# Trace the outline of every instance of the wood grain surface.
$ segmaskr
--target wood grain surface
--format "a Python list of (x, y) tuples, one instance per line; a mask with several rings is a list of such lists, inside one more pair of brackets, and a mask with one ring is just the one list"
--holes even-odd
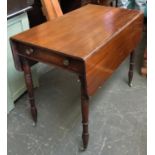
[(63, 15), (63, 13), (59, 4), (59, 1), (57, 0), (41, 0), (42, 5), (42, 9), (44, 14), (45, 15), (47, 20), (52, 20)]
[(133, 53), (131, 53), (136, 47), (141, 38), (143, 26), (143, 15), (141, 12), (134, 10), (129, 10), (118, 8), (107, 7), (96, 5), (88, 5), (58, 18), (33, 28), (11, 38), (13, 53), (16, 66), (17, 69), (25, 72), (25, 80), (27, 84), (31, 109), (31, 113), (35, 122), (37, 119), (37, 109), (35, 108), (32, 86), (33, 88), (31, 77), (29, 60), (40, 61), (46, 63), (52, 64), (67, 70), (72, 71), (78, 74), (81, 84), (81, 106), (83, 130), (82, 133), (83, 147), (84, 151), (88, 146), (89, 136), (88, 126), (89, 120), (89, 96), (94, 94), (95, 92), (112, 74), (129, 54), (130, 56), (129, 84), (131, 84), (133, 69)]
[[(135, 10), (130, 10), (119, 8), (108, 7), (90, 4), (83, 7), (51, 21), (38, 26), (31, 29), (27, 31), (12, 37), (13, 41), (19, 42), (28, 46), (40, 48), (47, 50), (49, 54), (54, 53), (58, 55), (58, 57), (63, 55), (66, 58), (72, 58), (76, 60), (83, 61), (83, 71), (84, 69), (87, 85), (87, 94), (92, 95), (97, 89), (117, 68), (130, 53), (137, 45), (140, 40), (143, 26), (143, 16), (142, 12)], [(42, 58), (40, 56), (40, 60), (44, 58), (44, 50), (42, 50)]]

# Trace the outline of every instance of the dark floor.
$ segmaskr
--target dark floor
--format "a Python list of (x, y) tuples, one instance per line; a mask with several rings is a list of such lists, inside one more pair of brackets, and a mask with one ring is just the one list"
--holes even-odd
[(146, 43), (145, 35), (142, 42), (137, 49), (136, 62), (136, 66), (134, 74), (133, 87), (129, 88), (127, 84), (128, 64), (128, 59), (123, 63), (113, 75), (94, 96), (92, 96), (90, 104), (90, 121), (89, 125), (90, 129), (90, 139), (88, 148), (85, 152), (81, 152), (79, 148), (81, 144), (81, 130), (82, 132), (81, 124), (80, 101), (80, 85), (77, 81), (76, 75), (57, 69), (50, 70), (49, 72), (43, 74), (40, 79), (40, 87), (35, 90), (36, 101), (38, 109), (38, 122), (36, 127), (34, 127), (30, 116), (28, 103), (26, 94), (21, 97), (16, 103), (16, 107), (8, 116), (8, 155), (80, 155), (78, 154), (87, 155), (146, 155), (147, 131), (147, 120), (146, 116), (147, 104), (146, 105), (147, 87), (146, 78), (141, 76), (139, 73), (140, 66), (142, 62), (142, 56)]

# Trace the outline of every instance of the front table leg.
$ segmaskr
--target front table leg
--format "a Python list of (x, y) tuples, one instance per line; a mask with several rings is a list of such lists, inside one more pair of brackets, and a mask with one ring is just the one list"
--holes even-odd
[(135, 51), (131, 51), (133, 52), (130, 54), (130, 63), (128, 76), (129, 80), (128, 83), (131, 88), (132, 85), (133, 74), (134, 66), (134, 61), (135, 55)]
[(31, 114), (35, 124), (36, 124), (37, 120), (37, 110), (35, 104), (33, 89), (33, 83), (32, 79), (31, 70), (29, 63), (29, 62), (26, 58), (22, 58), (23, 69), (24, 73), (25, 81), (27, 87), (28, 95), (29, 100), (31, 108)]
[(84, 77), (81, 76), (80, 78), (81, 84), (81, 104), (82, 118), (83, 132), (82, 132), (83, 148), (85, 150), (87, 148), (89, 139), (88, 125), (89, 109), (89, 96), (87, 95), (86, 88), (86, 83)]

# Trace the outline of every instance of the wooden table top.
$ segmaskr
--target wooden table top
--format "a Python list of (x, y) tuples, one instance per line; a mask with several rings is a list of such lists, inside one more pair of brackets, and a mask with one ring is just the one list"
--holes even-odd
[(75, 57), (85, 60), (96, 51), (103, 46), (110, 40), (134, 21), (142, 15), (142, 13), (138, 11), (134, 10), (128, 10), (120, 8), (105, 7), (103, 6), (89, 4), (81, 8), (64, 15), (64, 16), (58, 18), (40, 25), (19, 34), (11, 38), (14, 40), (22, 42), (26, 44), (31, 44), (31, 45), (56, 51), (56, 52)]

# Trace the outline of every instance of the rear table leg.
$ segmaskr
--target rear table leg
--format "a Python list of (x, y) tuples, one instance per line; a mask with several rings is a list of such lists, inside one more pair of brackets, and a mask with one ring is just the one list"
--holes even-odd
[(114, 0), (116, 1), (116, 5), (114, 6), (118, 7), (118, 0)]
[(85, 150), (87, 148), (89, 139), (88, 125), (89, 109), (89, 98), (86, 91), (86, 83), (84, 79), (84, 77), (80, 77), (81, 85), (81, 103), (82, 119), (83, 130), (82, 134), (83, 146), (83, 150)]
[(131, 55), (130, 53), (130, 60), (129, 71), (128, 76), (129, 80), (128, 83), (131, 88), (132, 85), (133, 74), (134, 66), (135, 63), (134, 62), (135, 55), (135, 51), (132, 51)]
[(25, 81), (27, 87), (28, 95), (29, 100), (31, 109), (31, 114), (34, 122), (36, 125), (37, 119), (37, 110), (35, 104), (33, 89), (33, 84), (32, 80), (31, 69), (29, 63), (29, 62), (26, 58), (22, 58), (23, 68), (24, 73)]

